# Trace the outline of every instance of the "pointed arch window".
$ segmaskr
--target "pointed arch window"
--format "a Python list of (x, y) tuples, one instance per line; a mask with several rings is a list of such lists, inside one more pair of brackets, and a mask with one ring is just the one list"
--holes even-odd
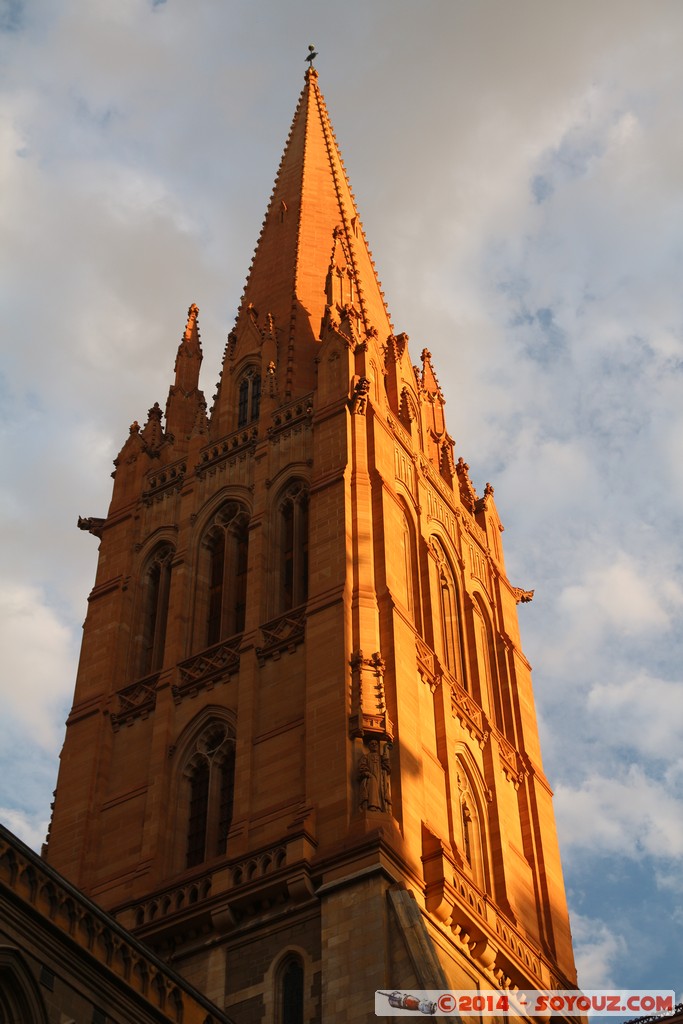
[(286, 611), (304, 603), (308, 596), (308, 488), (301, 482), (296, 482), (287, 488), (279, 504), (280, 533), (280, 611)]
[(466, 687), (466, 680), (462, 655), (463, 646), (462, 639), (462, 627), (457, 586), (451, 565), (439, 543), (435, 540), (433, 544), (433, 550), (436, 557), (437, 579), (437, 595), (441, 641), (441, 653), (446, 667), (461, 685)]
[(21, 1024), (25, 1022), (33, 1024), (47, 1024), (48, 1019), (44, 1002), (34, 978), (19, 951), (11, 947), (0, 947), (0, 1024)]
[(278, 1014), (277, 1019), (278, 1024), (304, 1024), (304, 969), (300, 957), (292, 954), (284, 960), (278, 972), (277, 995)]
[(205, 578), (208, 583), (208, 598), (206, 610), (205, 645), (209, 646), (243, 631), (245, 623), (247, 591), (249, 521), (248, 511), (239, 502), (227, 502), (215, 516), (205, 537), (204, 548), (209, 560)]
[(475, 602), (478, 613), (475, 617), (478, 621), (480, 636), (480, 647), (483, 664), (483, 673), (485, 685), (480, 688), (489, 695), (489, 703), (494, 723), (501, 733), (508, 735), (511, 729), (509, 701), (506, 701), (499, 667), (493, 628), (489, 615), (480, 598), (476, 595)]
[(213, 722), (206, 728), (195, 742), (184, 773), (188, 790), (187, 843), (186, 866), (192, 867), (202, 863), (208, 859), (226, 853), (227, 840), (233, 814), (235, 755), (235, 739), (227, 723)]
[(407, 508), (402, 505), (402, 514), (398, 539), (401, 556), (401, 588), (406, 609), (416, 630), (421, 634), (422, 628), (421, 594), (417, 555), (415, 543), (415, 532), (412, 518)]
[(343, 309), (354, 304), (356, 297), (356, 290), (353, 272), (350, 267), (338, 264), (329, 267), (326, 283), (327, 304)]
[(411, 541), (407, 518), (403, 514), (401, 526), (401, 535), (400, 539), (402, 555), (402, 559), (404, 578), (404, 590), (407, 610), (413, 618), (414, 614), (413, 587), (413, 576), (411, 552)]
[(470, 795), (463, 794), (461, 801), (461, 815), (464, 857), (475, 881), (484, 890), (484, 868), (481, 829), (478, 812)]
[(261, 388), (261, 377), (257, 367), (253, 366), (247, 369), (239, 381), (238, 390), (238, 430), (258, 419), (260, 410)]
[(457, 773), (459, 806), (460, 838), (459, 844), (465, 866), (480, 889), (486, 892), (487, 886), (486, 881), (487, 875), (485, 849), (485, 835), (482, 823), (480, 811), (471, 783), (461, 766)]
[(464, 848), (465, 858), (471, 866), (473, 859), (473, 830), (472, 813), (468, 804), (463, 801), (461, 805)]
[(171, 566), (174, 550), (170, 545), (160, 545), (153, 553), (147, 562), (142, 575), (143, 598), (141, 649), (139, 675), (144, 676), (160, 670), (163, 665), (171, 578)]
[(208, 762), (202, 760), (194, 766), (190, 780), (190, 799), (188, 833), (187, 866), (193, 866), (204, 861), (206, 856), (206, 832), (208, 816), (210, 771)]

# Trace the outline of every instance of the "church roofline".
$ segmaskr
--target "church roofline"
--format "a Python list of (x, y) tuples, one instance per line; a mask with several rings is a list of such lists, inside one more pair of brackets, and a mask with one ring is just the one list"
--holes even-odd
[[(95, 920), (120, 939), (138, 955), (206, 1011), (217, 1024), (233, 1024), (232, 1020), (205, 996), (164, 962), (113, 918), (98, 906), (0, 822), (0, 843), (4, 844), (34, 869), (82, 908), (90, 918)], [(23, 902), (29, 902), (18, 889), (19, 872), (15, 872), (14, 882), (6, 887)], [(91, 949), (83, 946), (87, 953), (97, 959)], [(69, 933), (71, 939), (81, 945), (73, 934)], [(108, 967), (114, 977), (119, 977), (113, 969)], [(60, 925), (52, 919), (52, 923), (57, 929)]]

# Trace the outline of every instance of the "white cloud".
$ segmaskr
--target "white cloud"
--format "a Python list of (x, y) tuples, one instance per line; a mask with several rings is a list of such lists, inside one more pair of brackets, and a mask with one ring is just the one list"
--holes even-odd
[(641, 766), (621, 764), (617, 766), (614, 776), (592, 775), (577, 788), (561, 783), (555, 789), (555, 806), (562, 850), (572, 853), (580, 849), (638, 859), (646, 855), (656, 860), (675, 858), (683, 862), (683, 797), (680, 792), (669, 792), (662, 779), (647, 775)]
[(47, 834), (48, 821), (45, 817), (40, 819), (13, 808), (0, 806), (0, 821), (11, 831), (36, 852), (39, 852)]
[(683, 602), (683, 595), (677, 582), (672, 579), (661, 581), (647, 578), (649, 565), (639, 566), (634, 558), (624, 553), (617, 553), (612, 562), (589, 568), (584, 582), (571, 584), (564, 588), (558, 600), (560, 610), (581, 623), (581, 633), (589, 632), (589, 621), (597, 622), (599, 629), (616, 628), (627, 634), (643, 632), (658, 633), (667, 629)]
[[(587, 712), (595, 718), (608, 746), (622, 746), (649, 758), (668, 761), (676, 754), (683, 729), (683, 677), (677, 681), (668, 681), (653, 677), (643, 670), (630, 678), (621, 677), (615, 682), (594, 685), (588, 694)], [(669, 778), (676, 773), (673, 765), (669, 770)], [(678, 760), (678, 772), (682, 768)]]
[(0, 646), (3, 652), (3, 674), (0, 684), (0, 690), (4, 711), (14, 722), (14, 739), (18, 743), (26, 741), (56, 754), (63, 735), (64, 705), (70, 694), (73, 684), (73, 638), (69, 630), (46, 603), (44, 597), (37, 588), (24, 585), (11, 585), (5, 581), (0, 586)]
[[(519, 423), (512, 427), (514, 432), (507, 443), (509, 462), (496, 484), (507, 506), (514, 508), (522, 503), (530, 505), (530, 515), (539, 523), (547, 523), (557, 508), (561, 507), (567, 516), (571, 511), (578, 517), (585, 506), (585, 496), (599, 487), (599, 478), (588, 447), (580, 438), (544, 437), (540, 411), (537, 405), (533, 414), (521, 413)], [(551, 405), (552, 393), (544, 393), (539, 381), (540, 402)]]
[[(680, 865), (674, 863), (673, 865), (666, 867), (657, 867), (655, 874), (657, 884), (660, 889), (670, 892), (678, 897), (683, 897), (683, 875), (680, 869)], [(671, 911), (676, 917), (679, 924), (683, 924), (683, 901), (679, 901), (679, 905), (671, 907)]]
[[(679, 624), (683, 597), (683, 580), (675, 563), (676, 551), (671, 538), (659, 536), (654, 528), (642, 523), (621, 526), (617, 518), (592, 524), (573, 505), (571, 517), (563, 518), (563, 485), (557, 484), (545, 494), (546, 515), (537, 518), (533, 509), (528, 522), (514, 524), (523, 530), (522, 547), (507, 557), (516, 578), (523, 573), (524, 585), (537, 588), (534, 606), (522, 612), (522, 624), (532, 662), (546, 685), (555, 679), (554, 700), (571, 703), (575, 712), (579, 707), (587, 717), (587, 731), (596, 736), (596, 716), (599, 712), (601, 725), (612, 727), (603, 740), (609, 747), (618, 736), (627, 743), (640, 727), (631, 716), (619, 723), (618, 692), (624, 706), (635, 698), (639, 684), (628, 682), (641, 675), (644, 687), (652, 679), (649, 719), (661, 717), (664, 691), (656, 685), (657, 672), (646, 667), (664, 653), (663, 662), (672, 681), (680, 675), (677, 657), (681, 644)], [(678, 721), (679, 692), (673, 682), (667, 696), (672, 702), (671, 720)], [(584, 707), (589, 691), (609, 686), (604, 709), (596, 695)], [(610, 695), (615, 711), (610, 714)], [(634, 738), (633, 749), (641, 749)]]
[(615, 976), (620, 961), (627, 957), (627, 945), (624, 939), (602, 921), (573, 912), (571, 916), (571, 922), (579, 986), (586, 990), (612, 989), (616, 987)]

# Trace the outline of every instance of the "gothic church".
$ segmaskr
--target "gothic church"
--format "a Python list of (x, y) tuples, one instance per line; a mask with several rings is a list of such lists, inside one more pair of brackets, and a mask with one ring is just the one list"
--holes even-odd
[(113, 494), (107, 517), (79, 521), (101, 544), (45, 856), (48, 863), (237, 1024), (375, 1021), (375, 990), (574, 988), (576, 976), (550, 789), (542, 768), (529, 665), (520, 647), (517, 604), (532, 596), (507, 580), (493, 488), (478, 494), (447, 430), (442, 393), (429, 350), (411, 358), (407, 337), (393, 328), (313, 66), (308, 69), (210, 409), (199, 386), (202, 355), (197, 306), (190, 308), (165, 409), (153, 405), (143, 426), (134, 423), (115, 463)]

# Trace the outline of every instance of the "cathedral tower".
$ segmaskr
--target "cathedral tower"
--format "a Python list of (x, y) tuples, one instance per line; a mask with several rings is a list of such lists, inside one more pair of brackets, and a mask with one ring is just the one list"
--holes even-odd
[(576, 980), (550, 789), (542, 769), (529, 666), (521, 650), (516, 605), (530, 598), (506, 577), (493, 488), (478, 494), (446, 428), (445, 400), (427, 349), (413, 366), (406, 336), (393, 329), (317, 80), (308, 69), (210, 411), (198, 386), (202, 355), (197, 307), (191, 305), (164, 413), (156, 403), (142, 428), (135, 422), (117, 458), (112, 501), (106, 518), (78, 522), (100, 540), (97, 576), (89, 601), (73, 707), (68, 720), (47, 853), (50, 862), (241, 1024), (374, 1020), (374, 991), (383, 988), (570, 988)]

